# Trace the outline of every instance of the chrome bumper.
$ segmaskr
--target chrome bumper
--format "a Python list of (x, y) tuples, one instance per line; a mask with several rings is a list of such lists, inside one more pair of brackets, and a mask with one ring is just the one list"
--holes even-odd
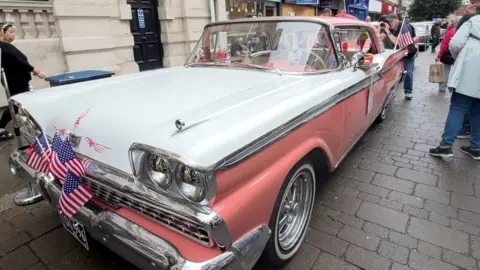
[[(183, 269), (187, 270), (202, 269), (214, 270), (227, 269), (252, 269), (262, 253), (271, 233), (270, 229), (266, 226), (261, 226), (251, 231), (232, 244), (230, 248), (219, 256), (204, 262), (193, 262), (186, 260), (172, 244), (112, 211), (101, 209), (95, 209), (84, 206), (75, 215), (75, 219), (84, 225), (90, 237), (98, 241), (125, 259), (142, 269), (173, 269), (178, 270)], [(9, 163), (10, 169), (14, 175), (27, 179), (38, 185), (41, 193), (53, 207), (57, 207), (62, 188), (52, 176), (37, 172), (26, 164), (22, 155), (23, 151), (19, 148), (10, 155)]]

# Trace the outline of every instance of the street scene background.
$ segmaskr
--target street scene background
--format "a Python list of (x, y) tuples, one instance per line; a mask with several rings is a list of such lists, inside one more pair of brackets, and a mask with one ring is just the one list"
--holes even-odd
[[(446, 161), (428, 156), (428, 150), (438, 145), (449, 107), (448, 92), (438, 92), (438, 85), (427, 82), (429, 66), (434, 62), (435, 54), (421, 52), (415, 63), (414, 88), (414, 100), (404, 101), (403, 89), (398, 88), (396, 97), (388, 107), (388, 117), (382, 124), (372, 126), (336, 172), (318, 186), (315, 209), (305, 241), (297, 255), (284, 269), (377, 269), (381, 270), (436, 269), (480, 269), (480, 164), (458, 150), (460, 146), (469, 145), (469, 140), (457, 140), (454, 147), (455, 159)], [(100, 245), (94, 245), (91, 252), (87, 251), (61, 227), (59, 216), (45, 201), (26, 207), (18, 207), (13, 204), (14, 192), (28, 184), (12, 176), (8, 169), (8, 156), (14, 148), (15, 141), (0, 144), (0, 270), (83, 269), (136, 269)], [(257, 266), (258, 269), (269, 269), (269, 266)]]

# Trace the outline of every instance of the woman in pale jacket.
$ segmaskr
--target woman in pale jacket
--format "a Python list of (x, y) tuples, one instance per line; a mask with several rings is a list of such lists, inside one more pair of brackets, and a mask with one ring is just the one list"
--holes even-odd
[(471, 146), (461, 147), (461, 151), (471, 156), (476, 160), (480, 160), (480, 78), (479, 74), (480, 66), (480, 15), (476, 15), (462, 25), (458, 30), (450, 42), (449, 48), (450, 52), (455, 59), (455, 63), (451, 71), (448, 81), (448, 87), (453, 89), (450, 107), (441, 143), (439, 147), (430, 150), (431, 156), (445, 157), (449, 157), (453, 156), (452, 146), (458, 133), (461, 131), (464, 118), (466, 113), (470, 113), (471, 137)]

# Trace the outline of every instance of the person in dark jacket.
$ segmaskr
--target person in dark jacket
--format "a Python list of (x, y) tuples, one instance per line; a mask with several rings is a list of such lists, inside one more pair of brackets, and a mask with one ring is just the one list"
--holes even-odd
[(441, 29), (440, 25), (440, 21), (437, 21), (432, 27), (431, 31), (432, 41), (432, 51), (430, 52), (435, 53), (436, 48), (440, 43)]
[[(29, 83), (32, 78), (31, 73), (40, 78), (45, 78), (46, 74), (33, 67), (28, 61), (28, 58), (19, 50), (15, 46), (11, 44), (15, 38), (15, 33), (12, 24), (6, 23), (8, 24), (3, 25), (0, 31), (0, 45), (2, 66), (4, 70), (8, 88), (9, 88), (11, 96), (29, 91)], [(6, 109), (1, 116), (0, 121), (0, 140), (5, 140), (12, 139), (14, 136), (5, 129), (7, 125), (12, 119), (12, 117), (8, 109)], [(2, 84), (5, 88), (5, 83), (2, 77)], [(18, 108), (15, 107), (15, 112), (18, 112)]]
[[(466, 8), (465, 13), (459, 21), (456, 30), (458, 31), (459, 28), (472, 17), (475, 15), (480, 15), (480, 9), (476, 7), (480, 4), (480, 0), (471, 0), (471, 2)], [(470, 120), (469, 114), (466, 114), (464, 120), (463, 126), (461, 131), (460, 132), (457, 137), (459, 139), (469, 139), (471, 135), (471, 131)]]

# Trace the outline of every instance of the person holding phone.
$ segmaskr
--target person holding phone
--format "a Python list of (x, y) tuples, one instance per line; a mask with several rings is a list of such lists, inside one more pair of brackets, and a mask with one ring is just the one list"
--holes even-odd
[[(3, 25), (0, 31), (0, 43), (2, 67), (4, 70), (7, 83), (11, 96), (29, 91), (29, 83), (32, 78), (31, 73), (42, 79), (46, 77), (46, 74), (35, 68), (28, 62), (28, 58), (11, 43), (15, 40), (15, 32), (12, 24), (8, 23)], [(12, 119), (10, 112), (7, 108), (0, 117), (0, 140), (8, 140), (13, 138), (14, 136), (5, 129), (7, 125)], [(2, 84), (5, 88), (5, 83), (2, 76)], [(18, 112), (18, 108), (14, 107), (16, 113)]]

